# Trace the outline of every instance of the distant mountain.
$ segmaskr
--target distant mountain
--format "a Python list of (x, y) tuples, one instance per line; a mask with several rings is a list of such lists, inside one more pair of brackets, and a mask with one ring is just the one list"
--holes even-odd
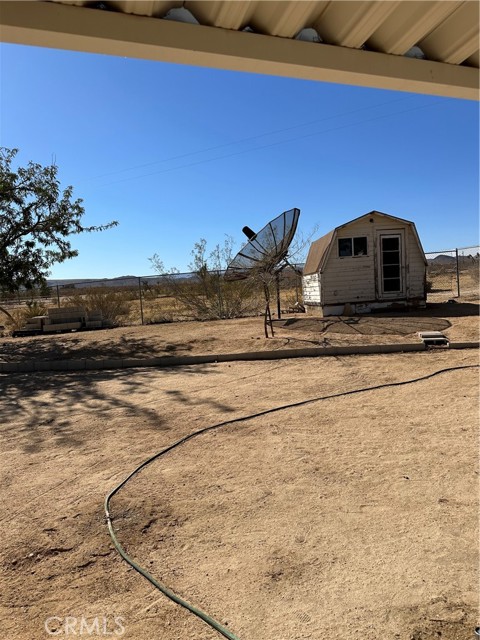
[(74, 286), (77, 288), (84, 288), (108, 286), (131, 286), (138, 283), (138, 276), (123, 276), (118, 278), (82, 279), (47, 279), (47, 285), (51, 287), (57, 285), (61, 287), (70, 286)]
[[(74, 284), (79, 282), (81, 281), (78, 279), (47, 279), (47, 285), (50, 287), (59, 285), (60, 286), (64, 286), (70, 284)], [(92, 280), (92, 282), (99, 282), (99, 280)], [(83, 280), (81, 282), (90, 282), (87, 280)]]
[[(138, 287), (139, 279), (142, 284), (146, 281), (149, 285), (162, 284), (162, 276), (139, 276), (127, 275), (115, 278), (91, 279), (51, 279), (47, 280), (47, 286), (52, 287), (68, 287), (78, 289), (89, 288), (112, 287)], [(186, 280), (191, 278), (193, 274), (171, 274), (170, 277), (179, 280), (185, 279)]]
[(435, 265), (449, 264), (447, 265), (455, 264), (456, 260), (455, 256), (451, 256), (444, 254), (440, 254), (435, 257), (435, 258), (426, 260), (430, 264), (437, 264)]

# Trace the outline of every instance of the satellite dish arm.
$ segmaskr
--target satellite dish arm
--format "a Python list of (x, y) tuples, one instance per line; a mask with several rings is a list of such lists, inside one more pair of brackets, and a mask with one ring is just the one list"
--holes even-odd
[(292, 264), (285, 258), (284, 260), (285, 264), (285, 266), (289, 266), (297, 275), (302, 275), (303, 271), (294, 265)]

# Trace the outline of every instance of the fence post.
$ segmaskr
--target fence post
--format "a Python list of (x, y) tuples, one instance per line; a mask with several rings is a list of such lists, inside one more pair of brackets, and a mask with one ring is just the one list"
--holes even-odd
[(280, 276), (278, 272), (275, 277), (276, 283), (276, 287), (277, 307), (277, 315), (278, 319), (281, 319), (281, 311), (280, 290)]
[(222, 319), (224, 316), (224, 308), (222, 291), (221, 284), (221, 274), (220, 270), (218, 270), (214, 272), (216, 274), (217, 282), (217, 286), (219, 310), (219, 314)]
[(141, 324), (144, 325), (144, 316), (143, 309), (142, 292), (141, 283), (141, 279), (139, 276), (138, 281), (139, 292), (140, 310), (141, 320)]
[(460, 297), (460, 280), (459, 261), (458, 248), (455, 249), (456, 259), (456, 267), (457, 287), (457, 297)]
[(61, 305), (60, 304), (59, 286), (57, 283), (56, 287), (57, 297), (57, 305), (59, 309)]

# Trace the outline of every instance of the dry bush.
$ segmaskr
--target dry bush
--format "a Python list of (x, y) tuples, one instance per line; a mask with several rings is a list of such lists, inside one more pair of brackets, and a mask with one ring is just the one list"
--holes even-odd
[(162, 276), (161, 282), (155, 285), (148, 285), (148, 297), (160, 292), (175, 299), (177, 306), (177, 312), (181, 310), (183, 319), (206, 320), (234, 318), (256, 314), (262, 306), (262, 287), (250, 281), (226, 282), (223, 277), (224, 270), (233, 258), (233, 239), (227, 236), (222, 246), (217, 244), (211, 253), (207, 253), (207, 241), (203, 239), (196, 243), (191, 253), (193, 259), (189, 266), (191, 274), (181, 274), (175, 269), (166, 270), (160, 257), (156, 254), (150, 258), (154, 270)]
[(480, 275), (477, 261), (477, 264), (473, 264), (467, 269), (460, 271), (460, 287), (461, 297), (470, 300), (478, 300), (480, 297)]
[(160, 324), (172, 322), (181, 319), (185, 314), (185, 310), (181, 309), (175, 299), (166, 296), (162, 296), (157, 299), (144, 299), (143, 306), (144, 324)]
[[(156, 299), (151, 296), (142, 299), (143, 307), (143, 324), (159, 324), (171, 322), (185, 318), (186, 311), (179, 306), (175, 299), (165, 296), (160, 297)], [(130, 301), (130, 310), (127, 320), (128, 324), (139, 324), (141, 320), (140, 300)]]
[(96, 311), (102, 313), (104, 319), (110, 321), (115, 325), (123, 324), (130, 312), (130, 307), (129, 302), (132, 296), (130, 292), (126, 291), (106, 290), (95, 290), (84, 293), (75, 293), (66, 298), (66, 307), (83, 307), (89, 313)]
[(168, 289), (171, 297), (175, 299), (179, 309), (183, 309), (185, 318), (200, 320), (227, 319), (251, 315), (257, 313), (262, 305), (261, 289), (251, 282), (247, 281), (226, 282), (220, 272), (211, 272), (202, 268), (194, 277), (186, 278), (178, 278), (173, 274), (165, 277), (165, 285)]
[(427, 293), (437, 293), (447, 291), (454, 291), (456, 288), (456, 270), (442, 267), (438, 267), (434, 268), (429, 268), (427, 272)]
[(280, 291), (281, 308), (287, 310), (291, 308), (297, 307), (297, 306), (302, 304), (302, 297), (301, 293), (299, 293), (294, 289), (286, 289)]
[(474, 283), (478, 286), (480, 279), (480, 271), (478, 262), (474, 263), (466, 270), (465, 271), (468, 275), (468, 276), (472, 283)]
[(27, 322), (30, 318), (47, 314), (47, 308), (46, 306), (35, 301), (27, 301), (25, 306), (13, 308), (9, 310), (9, 316), (5, 316), (6, 321), (5, 325), (8, 331), (11, 332), (21, 329)]
[(287, 309), (297, 307), (303, 303), (302, 280), (301, 274), (290, 269), (286, 269), (280, 273), (280, 296), (282, 308)]

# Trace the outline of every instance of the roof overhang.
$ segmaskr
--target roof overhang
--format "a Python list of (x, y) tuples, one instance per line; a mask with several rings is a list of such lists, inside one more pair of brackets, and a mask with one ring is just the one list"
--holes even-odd
[[(457, 2), (450, 0), (401, 2), (393, 0), (346, 2), (265, 1), (249, 2), (222, 0), (218, 2), (195, 1), (182, 3), (151, 0), (140, 2), (120, 1), (101, 3), (83, 3), (44, 2), (38, 1), (5, 1), (0, 3), (0, 39), (5, 42), (138, 58), (248, 72), (468, 99), (479, 99), (478, 1)], [(197, 25), (164, 18), (170, 9), (184, 4), (198, 20)], [(306, 42), (295, 38), (297, 33), (312, 24), (324, 42)], [(418, 43), (431, 59), (417, 59), (403, 55)], [(245, 21), (264, 31), (252, 33), (243, 30)], [(110, 9), (91, 8), (91, 4)]]

